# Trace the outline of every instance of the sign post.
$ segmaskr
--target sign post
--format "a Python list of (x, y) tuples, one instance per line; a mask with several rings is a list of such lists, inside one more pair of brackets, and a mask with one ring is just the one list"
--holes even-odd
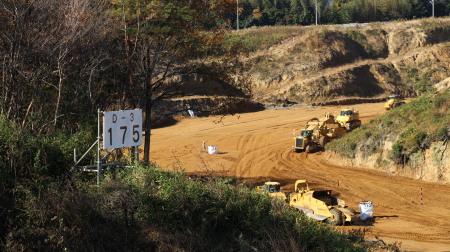
[[(129, 110), (113, 111), (105, 112), (98, 109), (97, 113), (98, 115), (98, 125), (97, 140), (84, 154), (80, 159), (77, 159), (76, 149), (74, 149), (74, 164), (71, 169), (80, 169), (87, 172), (97, 172), (97, 184), (100, 184), (103, 166), (116, 166), (120, 164), (116, 163), (110, 163), (102, 164), (102, 160), (109, 155), (109, 151), (102, 159), (101, 154), (101, 150), (105, 150), (128, 147), (135, 147), (135, 159), (137, 162), (139, 153), (138, 148), (142, 143), (143, 134), (142, 133), (142, 109)], [(95, 165), (79, 166), (78, 165), (88, 152), (92, 150), (97, 143), (97, 159)], [(101, 116), (103, 116), (103, 135), (102, 132)]]
[[(102, 160), (100, 151), (104, 150), (128, 147), (135, 147), (135, 157), (138, 158), (138, 148), (142, 143), (142, 109), (136, 109), (134, 110), (108, 111), (107, 112), (98, 110), (98, 142), (97, 165), (97, 184), (100, 184), (102, 174), (101, 165)], [(101, 130), (100, 119), (100, 114), (103, 114), (103, 134)], [(103, 147), (101, 146), (101, 142), (103, 142)], [(103, 135), (103, 140), (101, 140)]]
[(101, 184), (100, 183), (101, 177), (101, 171), (102, 173), (101, 166), (101, 150), (100, 146), (101, 138), (101, 127), (100, 120), (101, 112), (99, 108), (98, 111), (98, 130), (97, 145), (98, 145), (97, 152), (97, 185)]

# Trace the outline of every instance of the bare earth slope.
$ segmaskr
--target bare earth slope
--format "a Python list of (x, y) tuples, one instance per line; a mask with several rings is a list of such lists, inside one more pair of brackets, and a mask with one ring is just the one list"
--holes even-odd
[[(244, 59), (249, 67), (248, 73), (254, 82), (254, 89), (255, 99), (264, 103), (271, 103), (275, 99), (287, 100), (303, 104), (324, 103), (344, 97), (384, 97), (393, 93), (407, 97), (413, 97), (419, 93), (420, 86), (424, 83), (434, 85), (448, 78), (450, 51), (448, 47), (449, 37), (445, 35), (450, 31), (450, 19), (445, 17), (440, 19), (416, 20), (400, 22), (377, 23), (347, 27), (334, 26), (300, 27), (295, 32), (291, 30), (292, 35), (279, 42), (257, 51)], [(276, 27), (253, 29), (260, 33), (269, 34), (276, 31)], [(252, 30), (247, 31), (250, 35)], [(246, 30), (240, 31), (245, 34)]]
[[(341, 109), (341, 107), (328, 106), (307, 109), (269, 110), (226, 117), (191, 118), (183, 120), (172, 126), (152, 130), (151, 159), (168, 171), (185, 168), (187, 172), (212, 172), (219, 175), (234, 176), (250, 185), (261, 183), (269, 178), (282, 184), (285, 191), (293, 191), (295, 179), (307, 179), (312, 189), (331, 189), (347, 202), (349, 206), (358, 210), (359, 201), (372, 200), (374, 204), (374, 221), (356, 222), (353, 226), (337, 227), (344, 230), (368, 228), (367, 235), (380, 238), (389, 243), (401, 242), (401, 249), (413, 251), (450, 251), (450, 185), (417, 181), (408, 178), (398, 177), (376, 170), (334, 165), (332, 160), (327, 160), (325, 153), (321, 152), (310, 154), (292, 152), (293, 136), (293, 128), (297, 132), (310, 118), (320, 116), (327, 112), (333, 112)], [(352, 106), (360, 111), (362, 123), (366, 123), (384, 113), (383, 103), (369, 103)], [(219, 154), (210, 154), (202, 151), (202, 141), (206, 141), (206, 146), (217, 146)], [(423, 192), (423, 204), (421, 204), (420, 193), (421, 188)]]

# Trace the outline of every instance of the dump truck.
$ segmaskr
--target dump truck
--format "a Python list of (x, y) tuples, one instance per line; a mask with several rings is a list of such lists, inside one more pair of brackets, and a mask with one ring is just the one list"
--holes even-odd
[(359, 119), (359, 112), (352, 109), (347, 108), (341, 110), (339, 116), (337, 116), (336, 120), (341, 126), (342, 127), (346, 128), (348, 132), (349, 131), (352, 130), (361, 126), (361, 122)]
[(267, 181), (261, 186), (256, 186), (255, 188), (258, 192), (267, 193), (270, 197), (275, 198), (277, 198), (286, 201), (287, 198), (285, 193), (281, 191), (281, 186), (279, 182)]
[(401, 100), (401, 98), (397, 95), (391, 95), (387, 97), (386, 102), (384, 105), (385, 109), (388, 110), (393, 109), (404, 104), (405, 104), (405, 102)]
[(331, 195), (332, 190), (315, 191), (309, 189), (308, 184), (306, 180), (297, 180), (294, 187), (295, 191), (289, 195), (289, 205), (304, 213), (309, 217), (318, 221), (326, 222), (332, 225), (343, 225), (347, 222), (351, 223), (359, 219), (355, 210), (345, 205), (345, 201), (344, 201)]
[(300, 129), (300, 134), (294, 137), (294, 143), (293, 150), (296, 152), (304, 151), (307, 153), (312, 152), (316, 150), (320, 147), (324, 147), (326, 143), (327, 143), (335, 138), (342, 136), (346, 133), (346, 130), (340, 126), (340, 124), (336, 122), (333, 115), (327, 112), (324, 117), (318, 118), (313, 118), (307, 122), (307, 124), (301, 131)]

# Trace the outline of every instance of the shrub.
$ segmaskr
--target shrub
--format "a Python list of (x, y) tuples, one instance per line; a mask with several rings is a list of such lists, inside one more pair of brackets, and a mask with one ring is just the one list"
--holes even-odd
[(403, 146), (397, 142), (397, 143), (394, 144), (392, 148), (392, 152), (393, 160), (397, 163), (398, 163), (402, 160), (403, 154)]
[[(52, 177), (64, 175), (70, 169), (73, 162), (73, 149), (88, 148), (95, 140), (94, 132), (97, 131), (90, 128), (80, 131), (74, 134), (70, 134), (62, 130), (52, 133), (37, 135), (32, 132), (22, 128), (6, 118), (0, 118), (0, 126), (2, 129), (0, 132), (0, 140), (2, 144), (0, 148), (0, 174), (4, 175), (0, 180), (0, 186), (11, 186), (11, 183), (20, 178), (14, 177), (18, 175), (25, 179), (30, 177), (43, 176), (47, 176)], [(93, 161), (94, 152), (87, 156), (87, 158), (91, 157), (90, 161)]]
[(435, 137), (436, 140), (441, 141), (442, 141), (449, 138), (448, 131), (446, 127), (441, 127), (437, 132), (434, 137)]
[(182, 172), (168, 173), (153, 165), (117, 171), (113, 174), (108, 174), (100, 187), (74, 180), (51, 183), (44, 187), (37, 182), (18, 188), (17, 193), (19, 200), (16, 205), (16, 211), (22, 213), (17, 216), (16, 228), (10, 231), (5, 243), (8, 250), (85, 251), (241, 251), (257, 250), (262, 251), (333, 251), (337, 248), (342, 251), (366, 251), (367, 245), (354, 246), (348, 240), (349, 234), (336, 231), (325, 224), (317, 223), (294, 209), (287, 207), (283, 201), (271, 200), (267, 195), (242, 187), (231, 186), (229, 179), (211, 177), (185, 178)]

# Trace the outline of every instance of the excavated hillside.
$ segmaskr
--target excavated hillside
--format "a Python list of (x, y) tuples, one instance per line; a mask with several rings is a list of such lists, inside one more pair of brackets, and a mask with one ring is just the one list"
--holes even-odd
[[(206, 89), (212, 93), (195, 93), (189, 98), (174, 99), (161, 107), (177, 107), (180, 111), (187, 108), (194, 110), (199, 116), (180, 121), (169, 127), (160, 127), (153, 130), (151, 156), (163, 169), (172, 170), (184, 169), (188, 174), (211, 174), (235, 178), (251, 187), (271, 179), (281, 183), (285, 191), (292, 192), (296, 179), (309, 180), (314, 189), (331, 189), (356, 210), (361, 201), (374, 201), (374, 220), (358, 222), (338, 229), (360, 231), (380, 241), (395, 242), (408, 251), (448, 251), (450, 243), (449, 201), (450, 163), (450, 127), (450, 99), (445, 91), (450, 80), (448, 72), (450, 56), (448, 47), (450, 19), (429, 19), (422, 20), (345, 27), (333, 26), (307, 27), (266, 27), (243, 30), (232, 34), (234, 41), (241, 42), (251, 52), (244, 59), (247, 74), (253, 81), (253, 99), (266, 105), (265, 110), (253, 113), (241, 113), (228, 117), (202, 115), (228, 102), (223, 90), (231, 87), (219, 83)], [(360, 111), (362, 126), (343, 137), (332, 141), (325, 146), (325, 152), (299, 153), (292, 152), (293, 136), (312, 118), (336, 111), (352, 101), (354, 109)], [(384, 98), (393, 93), (402, 95), (408, 103), (389, 111), (384, 110)], [(216, 146), (217, 154), (210, 155), (208, 147)], [(423, 93), (433, 94), (420, 99), (416, 98)], [(434, 86), (440, 93), (427, 92)], [(201, 89), (190, 86), (190, 90), (196, 91)], [(434, 181), (440, 183), (428, 183), (419, 180)], [(323, 104), (326, 106), (309, 106), (314, 104)]]
[[(450, 64), (450, 18), (439, 18), (397, 22), (342, 26), (296, 27), (289, 30), (282, 39), (253, 52), (244, 61), (254, 84), (253, 92), (255, 100), (266, 104), (288, 100), (292, 104), (328, 104), (333, 101), (351, 98), (381, 98), (393, 93), (406, 97), (415, 97), (431, 86), (439, 83), (449, 77)], [(255, 34), (269, 34), (278, 30), (276, 26), (243, 30), (239, 36), (255, 36)], [(440, 85), (444, 88), (448, 85)]]
[[(243, 97), (225, 83), (209, 83), (208, 89), (201, 91), (202, 85), (188, 87), (196, 92), (190, 98), (174, 99), (161, 104), (155, 114), (163, 117), (167, 107), (176, 108), (181, 112), (191, 108), (198, 116), (260, 110), (259, 102), (267, 108), (281, 105), (285, 107), (304, 107), (308, 105), (341, 105), (384, 101), (388, 95), (395, 94), (411, 100), (431, 91), (443, 92), (448, 89), (450, 78), (450, 18), (434, 18), (409, 21), (340, 26), (286, 27), (265, 27), (248, 29), (234, 33), (230, 36), (252, 52), (242, 59), (247, 77), (252, 79), (252, 103), (229, 100), (230, 91)], [(376, 125), (363, 126), (366, 131), (361, 139), (354, 138), (350, 156), (343, 155), (342, 159), (334, 156), (334, 160), (342, 160), (342, 164), (381, 169), (396, 174), (429, 181), (450, 182), (449, 160), (448, 135), (450, 135), (450, 125), (445, 120), (447, 113), (442, 104), (449, 104), (443, 97), (444, 102), (434, 102), (436, 111), (413, 111), (406, 106), (404, 111), (399, 114), (390, 114)], [(436, 121), (420, 125), (409, 118), (420, 118), (431, 114)], [(230, 111), (225, 104), (238, 104)]]
[[(334, 147), (327, 148), (327, 155), (334, 160), (340, 160), (341, 165), (375, 168), (403, 176), (429, 181), (450, 182), (449, 168), (450, 152), (448, 146), (450, 131), (450, 124), (444, 121), (447, 114), (442, 104), (448, 104), (444, 91), (448, 89), (450, 80), (450, 18), (443, 18), (371, 24), (340, 26), (298, 27), (289, 30), (283, 38), (254, 52), (245, 60), (248, 71), (254, 82), (253, 92), (255, 100), (262, 103), (287, 106), (322, 105), (334, 105), (364, 102), (379, 102), (392, 93), (407, 98), (414, 98), (431, 91), (437, 91), (441, 102), (437, 102), (430, 98), (423, 102), (412, 106), (427, 108), (427, 103), (432, 102), (428, 111), (419, 112), (408, 106), (401, 110), (390, 114), (376, 125), (363, 126), (362, 138), (355, 136), (337, 141)], [(275, 26), (244, 31), (242, 35), (251, 37), (262, 33), (279, 32)], [(417, 122), (410, 118), (419, 118), (423, 116), (436, 120), (423, 125), (424, 119)], [(349, 151), (350, 155), (343, 153), (346, 145), (353, 146)]]
[[(411, 21), (398, 21), (386, 23), (358, 24), (342, 26), (324, 26), (296, 27), (290, 26), (253, 28), (233, 32), (229, 40), (251, 51), (242, 58), (244, 76), (239, 79), (246, 79), (251, 85), (240, 83), (246, 90), (250, 90), (254, 104), (293, 106), (300, 105), (333, 105), (383, 101), (389, 94), (396, 94), (406, 98), (416, 97), (434, 85), (440, 89), (448, 88), (450, 64), (450, 18), (431, 18)], [(224, 112), (221, 108), (224, 104), (230, 104), (229, 97), (243, 97), (243, 93), (224, 81), (206, 83), (199, 77), (192, 80), (184, 92), (191, 96), (166, 101), (154, 109), (159, 117), (166, 118), (165, 111), (184, 111), (189, 108), (202, 115), (217, 114)], [(260, 108), (252, 104), (250, 110)], [(236, 108), (241, 111), (249, 110)]]

